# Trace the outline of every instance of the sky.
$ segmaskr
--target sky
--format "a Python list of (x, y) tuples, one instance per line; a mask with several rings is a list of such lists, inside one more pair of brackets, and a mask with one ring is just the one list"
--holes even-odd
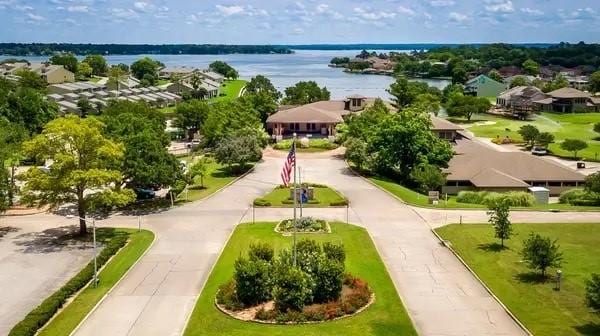
[(497, 42), (517, 43), (536, 42), (600, 42), (600, 0), (365, 0), (347, 1), (303, 0), (297, 1), (275, 0), (232, 0), (226, 1), (186, 0), (0, 0), (0, 42), (136, 43), (175, 43), (272, 44), (373, 43), (474, 43)]

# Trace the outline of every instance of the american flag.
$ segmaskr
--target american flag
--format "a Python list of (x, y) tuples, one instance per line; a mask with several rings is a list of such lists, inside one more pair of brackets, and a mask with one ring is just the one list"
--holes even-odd
[(295, 143), (296, 142), (292, 141), (292, 145), (285, 162), (281, 173), (281, 177), (284, 185), (287, 187), (290, 181), (291, 177), (292, 170), (295, 164), (296, 159), (295, 154)]

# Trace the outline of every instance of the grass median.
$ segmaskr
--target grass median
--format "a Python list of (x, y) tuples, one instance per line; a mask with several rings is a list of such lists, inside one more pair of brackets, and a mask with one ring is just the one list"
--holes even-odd
[(226, 335), (267, 335), (276, 336), (299, 335), (308, 336), (325, 335), (345, 335), (349, 336), (382, 335), (416, 335), (415, 331), (387, 271), (366, 230), (357, 226), (340, 223), (331, 223), (332, 234), (310, 234), (305, 237), (321, 242), (330, 241), (344, 244), (347, 253), (346, 268), (349, 273), (366, 280), (376, 296), (375, 302), (368, 308), (355, 316), (335, 321), (301, 325), (268, 325), (236, 320), (220, 312), (214, 305), (215, 296), (219, 286), (232, 278), (235, 259), (245, 253), (251, 243), (259, 241), (272, 244), (276, 250), (291, 247), (292, 237), (286, 237), (273, 231), (276, 223), (263, 222), (254, 224), (242, 224), (238, 225), (218, 260), (197, 302), (184, 335), (189, 336), (209, 335), (213, 336)]
[[(302, 204), (303, 207), (319, 207), (342, 206), (346, 206), (348, 203), (347, 199), (334, 189), (323, 185), (317, 185), (313, 187), (314, 189), (314, 199), (308, 201)], [(274, 189), (270, 192), (262, 197), (258, 198), (254, 200), (254, 206), (267, 207), (271, 206), (276, 207), (292, 207), (294, 206), (292, 197), (290, 198), (291, 193), (290, 188), (279, 186)]]

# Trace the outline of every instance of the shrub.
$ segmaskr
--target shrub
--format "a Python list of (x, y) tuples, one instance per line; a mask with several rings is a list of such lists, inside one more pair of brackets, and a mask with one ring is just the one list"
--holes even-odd
[(268, 207), (272, 205), (273, 204), (269, 201), (265, 199), (261, 198), (258, 198), (253, 201), (254, 206), (263, 207)]
[(325, 258), (320, 258), (317, 269), (314, 275), (315, 284), (314, 295), (314, 302), (320, 303), (338, 300), (341, 294), (344, 274), (344, 267), (342, 263), (336, 260)]
[(482, 191), (483, 192), (469, 191), (460, 191), (457, 196), (457, 202), (463, 203), (476, 204), (482, 204), (484, 203), (484, 199), (488, 192)]
[(235, 272), (234, 277), (236, 285), (237, 298), (246, 306), (254, 305), (270, 299), (271, 284), (270, 273), (270, 268), (269, 264), (262, 260), (250, 260), (243, 258), (239, 258), (235, 264)]
[(301, 310), (304, 306), (304, 305), (312, 300), (314, 283), (309, 275), (297, 268), (291, 267), (280, 267), (276, 276), (272, 294), (275, 302), (275, 306), (278, 311), (283, 312), (290, 310)]
[(330, 202), (330, 206), (345, 206), (349, 205), (349, 201), (346, 199), (344, 199), (342, 200)]
[(270, 310), (268, 311), (261, 307), (256, 313), (255, 317), (256, 319), (266, 321), (275, 319), (275, 318), (277, 315), (277, 311), (273, 310)]
[(341, 263), (345, 262), (346, 255), (345, 254), (345, 250), (342, 244), (336, 244), (328, 242), (323, 243), (323, 251), (325, 255), (328, 259), (335, 260)]
[(263, 261), (270, 262), (273, 260), (274, 252), (273, 247), (266, 243), (258, 243), (254, 244), (251, 244), (249, 250), (248, 254), (251, 261), (261, 260)]
[[(45, 325), (64, 304), (68, 299), (92, 280), (94, 272), (94, 266), (92, 260), (76, 275), (72, 278), (62, 287), (47, 298), (38, 306), (28, 313), (25, 318), (14, 326), (10, 331), (9, 336), (32, 336), (36, 334), (39, 329)], [(120, 234), (111, 238), (100, 252), (96, 258), (98, 268), (100, 268), (118, 251), (127, 243), (128, 234)]]
[(564, 192), (560, 194), (559, 202), (563, 204), (574, 204), (580, 201), (583, 201), (587, 199), (588, 195), (588, 194), (585, 190), (581, 189), (571, 189)]
[(523, 258), (528, 264), (530, 268), (541, 270), (541, 275), (545, 276), (547, 267), (557, 267), (561, 266), (562, 254), (559, 250), (559, 247), (556, 241), (552, 241), (549, 237), (543, 237), (538, 234), (531, 233), (528, 239), (523, 242), (523, 248), (521, 252)]
[[(324, 231), (326, 228), (326, 223), (324, 220), (316, 219), (309, 217), (301, 217), (297, 219), (296, 226), (296, 230), (303, 232), (313, 232)], [(282, 231), (294, 231), (294, 224), (293, 219), (283, 220), (279, 228)]]
[(516, 207), (528, 207), (535, 204), (535, 198), (530, 194), (526, 192), (510, 191), (512, 192), (499, 193), (483, 191), (461, 191), (457, 196), (457, 201), (463, 203), (492, 205), (502, 201), (509, 206)]
[(597, 313), (600, 313), (600, 275), (594, 273), (588, 281), (586, 281), (586, 302), (587, 306)]
[(217, 303), (224, 306), (227, 310), (237, 311), (243, 309), (243, 305), (238, 299), (236, 292), (236, 286), (235, 281), (232, 280), (220, 286), (217, 295)]

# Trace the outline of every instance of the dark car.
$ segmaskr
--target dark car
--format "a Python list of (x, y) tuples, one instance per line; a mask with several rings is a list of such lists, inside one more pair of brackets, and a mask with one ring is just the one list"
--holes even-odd
[(154, 190), (150, 188), (134, 188), (134, 193), (135, 191), (138, 200), (142, 200), (153, 199), (156, 197), (156, 194)]

